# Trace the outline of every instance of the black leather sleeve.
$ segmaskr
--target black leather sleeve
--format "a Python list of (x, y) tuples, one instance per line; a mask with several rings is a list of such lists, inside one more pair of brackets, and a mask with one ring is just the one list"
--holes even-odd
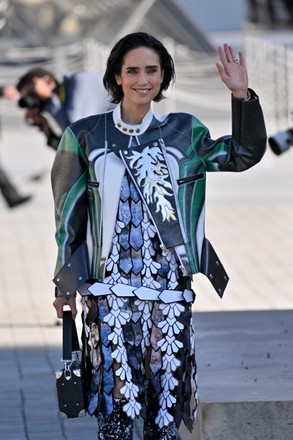
[(241, 172), (250, 168), (259, 162), (265, 153), (267, 144), (267, 137), (265, 123), (263, 114), (259, 99), (255, 92), (249, 88), (251, 96), (250, 101), (245, 101), (232, 97), (232, 135), (224, 135), (215, 140), (211, 138), (208, 130), (202, 137), (197, 147), (197, 152), (205, 164), (207, 171), (224, 171)]
[[(231, 157), (232, 161), (230, 161), (231, 171), (237, 170), (238, 171), (246, 170), (261, 160), (265, 152), (267, 143), (267, 136), (264, 118), (261, 106), (258, 97), (254, 91), (250, 89), (251, 97), (249, 101), (243, 101), (242, 99), (232, 98), (232, 140)], [(229, 168), (229, 163), (226, 163), (223, 168)]]

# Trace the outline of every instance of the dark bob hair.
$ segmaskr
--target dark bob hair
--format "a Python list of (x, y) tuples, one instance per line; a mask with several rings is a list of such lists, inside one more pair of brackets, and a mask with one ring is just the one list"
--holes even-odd
[(163, 80), (158, 95), (154, 98), (154, 102), (158, 102), (164, 98), (163, 91), (167, 90), (170, 84), (175, 78), (175, 74), (174, 63), (172, 58), (162, 43), (154, 37), (144, 32), (130, 33), (117, 42), (111, 51), (108, 59), (105, 73), (103, 78), (103, 82), (106, 89), (111, 96), (111, 102), (118, 104), (123, 98), (123, 91), (121, 85), (117, 84), (115, 76), (117, 75), (121, 75), (122, 67), (124, 60), (124, 56), (131, 50), (142, 47), (148, 48), (156, 52), (160, 60), (160, 65), (163, 72)]

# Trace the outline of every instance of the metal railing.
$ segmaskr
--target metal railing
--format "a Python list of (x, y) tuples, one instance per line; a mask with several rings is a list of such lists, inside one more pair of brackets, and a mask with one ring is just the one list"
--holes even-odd
[(271, 131), (283, 130), (293, 126), (293, 48), (290, 42), (274, 42), (261, 37), (247, 37), (245, 46), (247, 58), (249, 63), (250, 83), (253, 88), (255, 88), (260, 96), (265, 116), (268, 124)]

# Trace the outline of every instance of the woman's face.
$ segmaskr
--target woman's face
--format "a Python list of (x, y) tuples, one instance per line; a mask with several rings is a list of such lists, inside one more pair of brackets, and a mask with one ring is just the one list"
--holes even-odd
[(139, 105), (149, 107), (151, 102), (159, 93), (163, 77), (163, 72), (161, 68), (160, 61), (158, 54), (151, 49), (144, 47), (139, 47), (128, 52), (124, 57), (120, 75), (115, 76), (117, 84), (121, 86), (124, 94), (123, 101), (123, 106), (135, 106)]

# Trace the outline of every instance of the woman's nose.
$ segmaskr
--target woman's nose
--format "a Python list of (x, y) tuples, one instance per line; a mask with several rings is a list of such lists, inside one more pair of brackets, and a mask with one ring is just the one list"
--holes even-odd
[(145, 72), (141, 72), (139, 75), (138, 79), (138, 83), (141, 84), (146, 84), (148, 81), (147, 76)]

